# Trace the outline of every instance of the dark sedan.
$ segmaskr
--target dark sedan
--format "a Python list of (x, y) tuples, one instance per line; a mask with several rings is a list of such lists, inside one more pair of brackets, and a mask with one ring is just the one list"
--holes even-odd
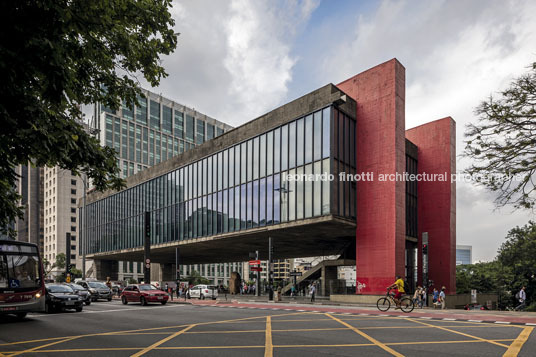
[(66, 285), (58, 284), (46, 284), (46, 296), (45, 311), (49, 313), (54, 311), (58, 311), (66, 309), (74, 309), (78, 312), (81, 312), (83, 308), (83, 301), (81, 297), (76, 294), (72, 288)]
[(74, 292), (84, 300), (85, 305), (90, 305), (91, 303), (91, 295), (89, 291), (87, 289), (80, 285), (73, 283), (67, 283), (64, 285), (66, 285), (73, 289)]

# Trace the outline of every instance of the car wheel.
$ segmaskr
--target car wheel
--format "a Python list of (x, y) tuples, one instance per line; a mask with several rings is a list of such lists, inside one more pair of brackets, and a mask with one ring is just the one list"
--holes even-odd
[(52, 308), (50, 304), (46, 303), (45, 306), (45, 313), (51, 313), (53, 309)]
[(145, 298), (143, 297), (141, 297), (140, 300), (140, 304), (143, 306), (147, 305), (147, 302)]
[(161, 301), (161, 304), (164, 305), (168, 302), (166, 301)]
[(85, 305), (88, 306), (91, 304), (91, 300), (87, 300), (89, 301), (85, 301)]
[(124, 305), (127, 305), (128, 303), (128, 302), (125, 296), (123, 296), (121, 300)]
[(27, 312), (19, 312), (21, 313), (17, 313), (16, 316), (19, 319), (23, 319), (27, 316)]
[(200, 297), (201, 300), (204, 300), (205, 299), (205, 295), (201, 294)]
[(81, 306), (77, 307), (76, 308), (76, 312), (82, 312), (83, 310), (82, 304)]
[(108, 297), (107, 301), (108, 299), (108, 301), (112, 301), (112, 297)]

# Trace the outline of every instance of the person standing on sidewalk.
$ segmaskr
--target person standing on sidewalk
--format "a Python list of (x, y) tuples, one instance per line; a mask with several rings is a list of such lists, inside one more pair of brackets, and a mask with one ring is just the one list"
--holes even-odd
[(518, 300), (520, 304), (516, 307), (515, 308), (516, 311), (524, 310), (526, 306), (526, 294), (525, 290), (526, 288), (524, 285), (516, 295), (516, 299)]
[(311, 294), (311, 302), (314, 302), (315, 300), (315, 296), (316, 288), (314, 283), (313, 285), (312, 283), (310, 292)]
[(439, 301), (441, 305), (441, 309), (445, 309), (446, 307), (446, 296), (445, 292), (446, 288), (447, 287), (443, 286), (440, 293), (439, 294)]

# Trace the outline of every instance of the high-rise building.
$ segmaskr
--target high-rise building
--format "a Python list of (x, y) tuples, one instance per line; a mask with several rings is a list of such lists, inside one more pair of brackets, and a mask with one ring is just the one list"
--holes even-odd
[[(143, 95), (138, 98), (139, 106), (130, 109), (123, 100), (120, 110), (114, 111), (99, 103), (94, 106), (94, 117), (91, 124), (93, 131), (97, 134), (101, 144), (115, 149), (118, 154), (117, 158), (122, 177), (126, 178), (177, 155), (187, 151), (232, 129), (232, 127), (197, 111), (147, 90), (142, 89)], [(119, 262), (119, 280), (126, 280), (132, 278), (139, 281), (143, 276), (143, 270), (140, 264)], [(212, 264), (201, 268), (184, 267), (188, 271), (208, 272), (202, 275), (217, 283), (220, 278), (218, 274), (212, 272), (221, 272), (226, 271), (227, 265), (216, 266)], [(227, 274), (225, 280), (228, 281)]]
[(16, 184), (17, 192), (21, 197), (19, 204), (24, 207), (24, 214), (23, 218), (17, 218), (13, 224), (13, 228), (17, 231), (17, 240), (37, 244), (42, 252), (43, 244), (43, 168), (35, 167), (29, 163), (28, 165), (20, 165), (15, 168), (15, 171), (19, 177)]
[[(50, 263), (54, 263), (58, 254), (63, 253), (67, 256), (69, 253), (72, 264), (76, 263), (78, 256), (77, 252), (78, 242), (78, 224), (77, 209), (78, 199), (83, 193), (84, 186), (81, 178), (75, 175), (69, 170), (62, 169), (57, 166), (52, 168), (46, 167), (43, 169), (44, 175), (44, 189), (43, 194), (44, 204), (41, 205), (44, 213), (44, 246), (42, 250), (44, 256)], [(62, 269), (55, 268), (51, 273), (53, 276), (60, 275)], [(80, 264), (77, 264), (77, 268), (81, 268)]]
[(470, 245), (456, 245), (456, 265), (459, 265), (472, 264), (472, 246)]

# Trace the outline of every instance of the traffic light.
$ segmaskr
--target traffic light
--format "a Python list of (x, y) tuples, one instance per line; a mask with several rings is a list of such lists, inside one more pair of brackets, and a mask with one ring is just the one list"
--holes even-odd
[(428, 244), (423, 244), (422, 249), (422, 253), (424, 254), (428, 254)]

